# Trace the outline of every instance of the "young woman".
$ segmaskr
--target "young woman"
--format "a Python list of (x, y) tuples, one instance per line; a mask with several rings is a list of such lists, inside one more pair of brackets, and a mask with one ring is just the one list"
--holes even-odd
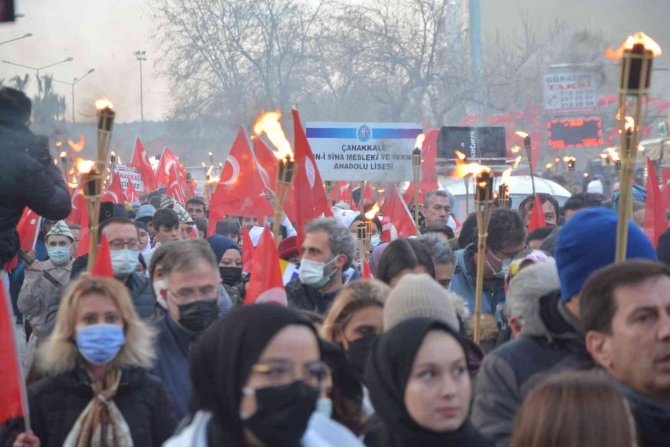
[(435, 278), (434, 263), (427, 248), (421, 242), (416, 239), (397, 239), (390, 243), (383, 253), (375, 271), (375, 277), (384, 282), (393, 288), (404, 275), (408, 273), (428, 273), (431, 277)]
[(517, 415), (512, 447), (588, 447), (592, 446), (629, 447), (637, 446), (634, 420), (626, 400), (605, 377), (591, 372), (570, 372), (555, 375), (536, 387), (524, 401)]
[(366, 433), (365, 444), (369, 447), (408, 447), (412, 446), (431, 447), (486, 447), (494, 445), (483, 438), (467, 420), (471, 394), (471, 384), (464, 345), (456, 331), (444, 322), (429, 318), (414, 318), (399, 323), (381, 336), (373, 351), (365, 373), (366, 384), (379, 421)]
[(192, 409), (195, 414), (191, 424), (164, 445), (168, 447), (188, 446), (193, 447), (263, 447), (360, 446), (353, 434), (337, 423), (319, 415), (313, 415), (321, 389), (326, 369), (321, 357), (317, 334), (309, 322), (291, 309), (271, 304), (237, 307), (224, 318), (216, 321), (201, 337), (191, 356)]
[(28, 390), (31, 423), (34, 434), (21, 434), (13, 445), (71, 446), (114, 445), (159, 446), (174, 432), (176, 423), (169, 399), (161, 382), (146, 371), (152, 364), (154, 356), (150, 331), (139, 318), (125, 286), (114, 279), (82, 277), (72, 282), (63, 295), (53, 334), (40, 350), (37, 359), (37, 366), (49, 376), (31, 385)]
[(221, 277), (223, 286), (234, 304), (243, 304), (245, 293), (242, 268), (242, 253), (235, 241), (226, 237), (218, 235), (214, 235), (206, 239), (210, 245), (219, 263), (219, 270)]

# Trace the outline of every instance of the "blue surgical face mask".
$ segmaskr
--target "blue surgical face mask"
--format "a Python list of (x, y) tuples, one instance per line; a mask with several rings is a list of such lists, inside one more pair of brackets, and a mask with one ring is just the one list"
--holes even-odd
[(80, 353), (86, 360), (92, 364), (100, 366), (108, 363), (115, 358), (121, 348), (125, 343), (125, 338), (122, 325), (102, 323), (88, 326), (81, 326), (76, 328), (76, 344)]
[(331, 399), (326, 397), (327, 398), (319, 398), (317, 401), (315, 413), (316, 412), (328, 418), (331, 418), (332, 414), (333, 404)]
[(139, 253), (136, 251), (128, 249), (122, 249), (120, 250), (111, 250), (111, 261), (114, 275), (121, 278), (129, 276), (137, 267), (139, 263)]
[(500, 279), (504, 279), (506, 275), (510, 265), (513, 259), (507, 259), (501, 260), (491, 252), (491, 256), (497, 261), (501, 263), (501, 269), (498, 271), (494, 270), (490, 263), (487, 261), (489, 267), (493, 273), (493, 277)]
[(380, 243), (381, 241), (380, 235), (378, 234), (376, 234), (371, 236), (370, 244), (372, 249), (376, 248)]
[(48, 247), (47, 251), (49, 258), (53, 263), (54, 265), (59, 266), (65, 265), (70, 260), (71, 246), (63, 247), (57, 246), (55, 247)]

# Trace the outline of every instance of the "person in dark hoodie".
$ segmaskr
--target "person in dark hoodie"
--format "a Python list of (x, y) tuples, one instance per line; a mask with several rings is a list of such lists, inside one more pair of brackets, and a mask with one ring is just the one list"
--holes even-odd
[(604, 370), (622, 394), (627, 398), (636, 421), (640, 447), (670, 446), (670, 267), (658, 262), (636, 260), (610, 266), (592, 275), (582, 289), (580, 313), (586, 335), (586, 346), (593, 358)]
[(11, 88), (3, 87), (0, 91), (0, 153), (2, 157), (2, 168), (0, 174), (0, 266), (11, 261), (19, 249), (19, 241), (16, 227), (26, 206), (47, 219), (56, 220), (64, 219), (69, 215), (71, 208), (70, 194), (60, 172), (54, 165), (47, 138), (33, 134), (27, 127), (31, 114), (31, 102), (24, 93)]
[(465, 345), (456, 331), (443, 321), (421, 317), (403, 321), (381, 336), (368, 361), (365, 373), (365, 380), (379, 421), (371, 426), (364, 439), (366, 447), (485, 447), (493, 445), (482, 437), (468, 420), (471, 386)]
[[(580, 319), (580, 289), (592, 273), (614, 262), (617, 219), (617, 213), (604, 208), (591, 208), (579, 212), (567, 222), (561, 231), (557, 243), (555, 257), (561, 289), (538, 298), (527, 310), (520, 336), (502, 345), (485, 357), (479, 372), (473, 407), (472, 418), (474, 425), (498, 447), (508, 446), (511, 441), (515, 415), (522, 401), (537, 384), (548, 375), (558, 372), (589, 368), (594, 365), (586, 349)], [(630, 221), (629, 225), (627, 258), (655, 259), (655, 252), (651, 243), (639, 227)]]

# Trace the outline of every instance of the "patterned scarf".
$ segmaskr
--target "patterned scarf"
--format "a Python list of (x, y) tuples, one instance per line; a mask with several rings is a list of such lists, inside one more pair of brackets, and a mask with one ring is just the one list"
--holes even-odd
[(105, 376), (104, 380), (96, 380), (92, 385), (94, 393), (94, 397), (79, 417), (65, 440), (64, 447), (133, 447), (133, 443), (129, 428), (123, 416), (113, 400), (120, 382), (121, 375), (118, 370), (113, 370)]

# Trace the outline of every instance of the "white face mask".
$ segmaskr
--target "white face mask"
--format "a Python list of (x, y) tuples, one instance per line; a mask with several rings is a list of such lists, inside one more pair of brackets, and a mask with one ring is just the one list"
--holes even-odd
[(128, 249), (123, 249), (119, 250), (111, 250), (111, 259), (114, 275), (119, 278), (123, 278), (128, 276), (135, 271), (139, 263), (139, 253), (136, 251)]
[(154, 283), (153, 284), (153, 288), (156, 299), (158, 303), (162, 308), (167, 310), (168, 307), (161, 293), (161, 290), (167, 289), (167, 288), (163, 279), (152, 282)]
[(299, 269), (299, 279), (303, 284), (317, 288), (320, 288), (328, 283), (335, 274), (337, 270), (335, 269), (328, 273), (325, 273), (326, 268), (337, 260), (338, 255), (327, 263), (320, 262), (302, 258)]
[(331, 399), (326, 397), (327, 398), (319, 398), (317, 401), (316, 408), (315, 412), (320, 414), (330, 419), (332, 415), (333, 404)]
[(381, 240), (380, 235), (376, 234), (371, 236), (370, 244), (372, 249), (376, 248), (381, 242)]

